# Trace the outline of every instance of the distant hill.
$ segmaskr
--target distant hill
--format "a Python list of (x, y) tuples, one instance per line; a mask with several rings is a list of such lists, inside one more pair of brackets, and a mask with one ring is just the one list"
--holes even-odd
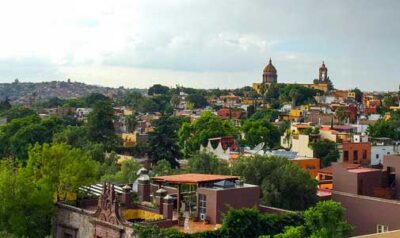
[(35, 102), (43, 101), (50, 98), (57, 97), (62, 99), (77, 98), (87, 95), (91, 93), (100, 93), (112, 97), (117, 95), (121, 95), (125, 93), (131, 89), (126, 89), (122, 87), (118, 88), (114, 88), (98, 86), (94, 85), (88, 85), (83, 83), (75, 82), (55, 81), (49, 82), (31, 83), (19, 82), (17, 81), (13, 83), (0, 83), (0, 99), (8, 98), (12, 104), (16, 104), (29, 105)]

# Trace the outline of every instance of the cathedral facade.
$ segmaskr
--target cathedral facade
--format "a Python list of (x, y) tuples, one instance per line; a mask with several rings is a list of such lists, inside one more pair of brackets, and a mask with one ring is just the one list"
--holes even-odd
[[(268, 90), (271, 84), (277, 83), (277, 76), (278, 78), (276, 67), (272, 64), (272, 60), (270, 59), (268, 64), (265, 67), (262, 74), (262, 83), (253, 83), (252, 88), (259, 93), (261, 93), (265, 90)], [(320, 65), (319, 71), (318, 78), (314, 80), (312, 84), (297, 84), (304, 87), (309, 88), (316, 89), (324, 92), (325, 93), (329, 91), (330, 89), (330, 80), (328, 74), (328, 69), (323, 61), (321, 67)]]

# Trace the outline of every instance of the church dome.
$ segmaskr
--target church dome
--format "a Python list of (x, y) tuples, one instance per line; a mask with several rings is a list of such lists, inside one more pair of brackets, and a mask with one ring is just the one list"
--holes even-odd
[(277, 72), (276, 68), (272, 65), (272, 61), (270, 58), (269, 63), (264, 69), (263, 72), (266, 73), (277, 73)]

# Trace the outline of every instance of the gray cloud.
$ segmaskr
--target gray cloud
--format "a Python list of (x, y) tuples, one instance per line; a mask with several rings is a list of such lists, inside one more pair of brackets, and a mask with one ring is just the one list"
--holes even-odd
[[(337, 87), (346, 88), (358, 87), (369, 90), (379, 89), (386, 90), (396, 90), (398, 82), (400, 54), (400, 14), (397, 13), (400, 8), (400, 0), (352, 0), (310, 0), (306, 1), (290, 0), (223, 0), (219, 1), (211, 0), (147, 0), (137, 1), (133, 8), (127, 0), (124, 6), (116, 7), (100, 6), (103, 10), (96, 16), (86, 16), (75, 19), (67, 19), (68, 26), (77, 28), (83, 33), (92, 32), (98, 38), (80, 38), (75, 35), (68, 47), (62, 61), (49, 66), (49, 74), (57, 75), (57, 67), (68, 66), (68, 73), (83, 80), (91, 81), (89, 74), (84, 74), (83, 66), (119, 69), (126, 68), (126, 72), (138, 72), (154, 70), (158, 76), (140, 73), (140, 77), (147, 77), (149, 85), (157, 80), (164, 81), (178, 74), (180, 78), (189, 77), (181, 82), (190, 82), (190, 77), (202, 79), (201, 87), (232, 85), (232, 78), (237, 86), (244, 86), (250, 82), (260, 80), (260, 73), (266, 63), (268, 58), (272, 57), (279, 74), (278, 80), (282, 82), (310, 82), (315, 78), (320, 62), (325, 60), (329, 68), (330, 75)], [(33, 69), (28, 70), (16, 65), (14, 72), (29, 75), (33, 70), (32, 77), (37, 77)], [(135, 85), (135, 74), (125, 85)], [(10, 73), (0, 69), (1, 77)], [(111, 26), (108, 31), (99, 31), (105, 26)], [(212, 79), (207, 79), (208, 72), (212, 74)], [(84, 57), (80, 56), (81, 52), (85, 52)], [(14, 67), (11, 60), (9, 66)]]

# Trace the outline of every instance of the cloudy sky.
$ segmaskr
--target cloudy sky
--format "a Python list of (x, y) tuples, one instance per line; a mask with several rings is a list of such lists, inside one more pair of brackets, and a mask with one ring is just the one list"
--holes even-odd
[(261, 73), (270, 56), (277, 69), (279, 82), (310, 83), (317, 75), (319, 65), (324, 60), (329, 70), (328, 74), (337, 88), (359, 88), (367, 90), (397, 90), (400, 80), (400, 1), (396, 0), (187, 0), (28, 0), (0, 0), (0, 82), (11, 82), (16, 78), (23, 82), (34, 81), (65, 80), (69, 78), (76, 81), (109, 86), (146, 87), (159, 83), (171, 86), (178, 84), (191, 87), (212, 88), (227, 88), (242, 87), (261, 80)]

